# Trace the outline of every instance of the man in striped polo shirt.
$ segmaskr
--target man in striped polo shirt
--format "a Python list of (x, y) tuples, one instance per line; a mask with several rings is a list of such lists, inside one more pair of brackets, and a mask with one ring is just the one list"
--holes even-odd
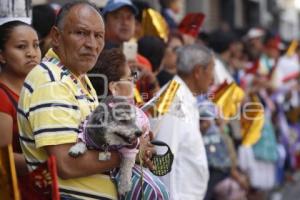
[(98, 104), (97, 96), (86, 74), (95, 64), (99, 55), (103, 48), (104, 44), (104, 24), (101, 16), (97, 10), (93, 5), (86, 2), (72, 2), (64, 6), (60, 11), (57, 17), (55, 25), (51, 30), (52, 42), (52, 48), (47, 53), (41, 64), (37, 66), (30, 72), (25, 81), (20, 97), (19, 105), (18, 122), (20, 132), (21, 144), (28, 166), (31, 171), (35, 169), (39, 164), (47, 160), (49, 155), (53, 155), (56, 157), (59, 180), (59, 185), (60, 193), (65, 195), (64, 199), (71, 199), (75, 198), (86, 199), (117, 199), (117, 194), (115, 186), (109, 176), (105, 175), (109, 170), (119, 166), (120, 162), (119, 153), (113, 152), (110, 161), (98, 161), (98, 152), (89, 150), (83, 155), (75, 159), (69, 156), (68, 152), (70, 148), (77, 140), (78, 126), (86, 117)]

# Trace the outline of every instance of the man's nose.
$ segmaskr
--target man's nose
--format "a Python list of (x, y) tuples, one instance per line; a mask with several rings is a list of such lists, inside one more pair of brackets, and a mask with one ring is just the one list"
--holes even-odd
[(97, 43), (99, 43), (95, 37), (94, 34), (92, 34), (86, 38), (85, 43), (85, 44), (87, 47), (95, 49), (96, 48), (101, 45)]

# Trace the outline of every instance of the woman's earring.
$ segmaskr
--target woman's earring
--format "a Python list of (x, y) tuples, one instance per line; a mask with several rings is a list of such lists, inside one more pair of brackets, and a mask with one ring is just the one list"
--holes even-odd
[(113, 97), (114, 95), (115, 97), (116, 93), (115, 88), (114, 90), (113, 88), (111, 92)]

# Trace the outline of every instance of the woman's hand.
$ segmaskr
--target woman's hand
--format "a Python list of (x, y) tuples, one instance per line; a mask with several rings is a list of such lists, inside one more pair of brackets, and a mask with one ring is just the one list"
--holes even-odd
[(137, 157), (137, 161), (139, 164), (139, 155), (141, 155), (142, 161), (144, 166), (148, 167), (151, 170), (155, 169), (155, 167), (151, 159), (152, 159), (152, 156), (156, 154), (156, 151), (153, 144), (150, 143), (150, 142), (152, 139), (152, 133), (151, 133), (145, 138), (141, 137), (140, 140), (140, 144), (139, 153)]

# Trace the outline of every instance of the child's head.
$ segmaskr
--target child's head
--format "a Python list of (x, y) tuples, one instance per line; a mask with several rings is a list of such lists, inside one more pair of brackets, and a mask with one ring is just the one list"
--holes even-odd
[(206, 132), (214, 122), (215, 118), (214, 112), (213, 114), (211, 111), (204, 109), (200, 109), (199, 113), (200, 117), (200, 130), (202, 134), (205, 134)]

